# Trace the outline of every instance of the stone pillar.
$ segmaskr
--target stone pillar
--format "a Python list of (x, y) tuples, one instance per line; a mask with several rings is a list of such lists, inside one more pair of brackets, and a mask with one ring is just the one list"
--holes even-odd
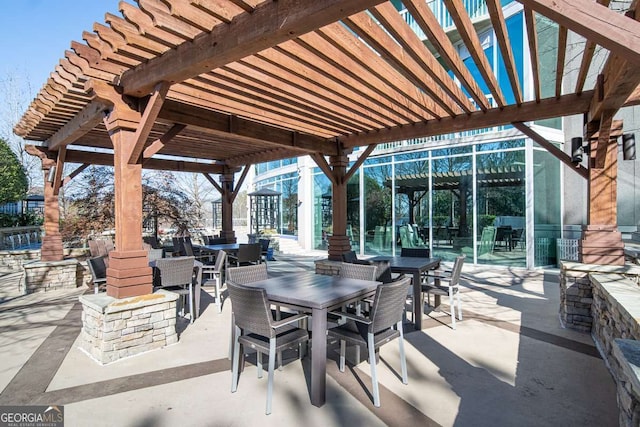
[(139, 125), (140, 114), (132, 109), (120, 100), (104, 121), (110, 135), (114, 150), (115, 236), (115, 250), (109, 253), (109, 266), (107, 270), (107, 294), (112, 297), (124, 298), (152, 293), (152, 271), (148, 264), (147, 251), (143, 250), (142, 231), (142, 164), (139, 162), (132, 164), (128, 162), (136, 140), (136, 129)]
[(180, 295), (170, 292), (161, 290), (156, 293), (117, 300), (104, 294), (92, 294), (80, 296), (80, 301), (83, 306), (82, 320), (83, 324), (80, 337), (80, 348), (100, 364), (108, 364), (124, 358), (167, 346), (176, 343), (178, 339), (175, 327), (176, 321), (176, 303)]
[(222, 212), (222, 227), (220, 237), (225, 238), (228, 243), (234, 243), (237, 241), (233, 227), (233, 210), (234, 188), (234, 173), (227, 168), (225, 168), (225, 172), (220, 175), (220, 181), (222, 190), (221, 199), (222, 204), (221, 208)]
[(589, 172), (588, 192), (589, 196), (587, 225), (583, 227), (582, 238), (579, 243), (580, 261), (586, 264), (619, 265), (624, 265), (624, 244), (622, 240), (622, 235), (617, 228), (617, 166), (618, 152), (617, 139), (620, 135), (623, 123), (616, 121), (611, 126), (615, 128), (611, 131), (606, 150), (604, 165), (596, 168), (596, 149), (598, 144), (602, 144), (595, 135), (597, 130), (594, 124), (587, 125), (586, 140), (590, 141)]
[(342, 254), (350, 251), (351, 249), (349, 238), (346, 234), (347, 220), (347, 183), (345, 177), (347, 168), (349, 164), (349, 160), (346, 152), (343, 152), (339, 155), (330, 157), (329, 163), (332, 168), (334, 178), (332, 189), (332, 236), (328, 238), (329, 243), (328, 258), (337, 261), (342, 259)]

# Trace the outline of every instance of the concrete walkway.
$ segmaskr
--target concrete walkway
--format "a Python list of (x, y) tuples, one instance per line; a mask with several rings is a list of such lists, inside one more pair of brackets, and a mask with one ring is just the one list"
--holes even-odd
[[(319, 409), (309, 404), (309, 359), (297, 360), (294, 353), (289, 354), (282, 371), (276, 371), (272, 415), (265, 416), (266, 378), (257, 379), (255, 366), (249, 358), (236, 393), (230, 393), (230, 364), (227, 358), (230, 327), (230, 304), (226, 303), (220, 315), (208, 293), (202, 296), (203, 314), (191, 325), (180, 319), (180, 343), (102, 367), (78, 349), (77, 339), (81, 326), (81, 308), (77, 299), (84, 289), (17, 296), (8, 291), (21, 275), (0, 273), (0, 405), (19, 404), (65, 405), (65, 426), (344, 426), (375, 426), (379, 425), (416, 426), (617, 426), (618, 415), (614, 382), (588, 335), (561, 328), (558, 321), (559, 293), (555, 274), (491, 268), (463, 269), (463, 319), (455, 331), (448, 326), (449, 316), (443, 312), (429, 313), (423, 331), (412, 331), (405, 334), (409, 385), (400, 383), (397, 342), (382, 347), (379, 368), (382, 408), (372, 407), (369, 365), (365, 362), (340, 373), (334, 360), (328, 362), (327, 403)], [(271, 275), (312, 268), (314, 257), (277, 256), (268, 266)], [(330, 345), (329, 358), (338, 358)]]

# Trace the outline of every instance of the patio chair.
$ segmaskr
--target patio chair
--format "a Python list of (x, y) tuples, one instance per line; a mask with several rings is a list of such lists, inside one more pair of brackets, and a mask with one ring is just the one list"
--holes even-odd
[(440, 279), (441, 282), (445, 281), (448, 285), (422, 284), (422, 295), (427, 294), (427, 301), (429, 304), (429, 294), (449, 297), (450, 312), (452, 325), (452, 329), (456, 330), (456, 318), (455, 314), (456, 310), (454, 302), (454, 295), (457, 301), (457, 310), (458, 320), (462, 320), (461, 301), (460, 297), (459, 284), (462, 269), (465, 257), (465, 254), (457, 257), (451, 270), (438, 269), (429, 272), (429, 277)]
[(161, 248), (157, 249), (152, 248), (148, 250), (148, 257), (149, 261), (151, 261), (159, 259), (164, 258), (164, 249)]
[(173, 250), (172, 254), (174, 255), (172, 256), (184, 256), (186, 255), (184, 247), (183, 240), (181, 237), (173, 237), (172, 240)]
[(430, 256), (430, 252), (429, 248), (404, 247), (402, 247), (400, 256), (403, 257), (408, 257), (429, 258)]
[(339, 275), (342, 277), (349, 278), (364, 280), (375, 281), (377, 277), (377, 267), (368, 263), (366, 265), (360, 264), (354, 264), (342, 262), (340, 267), (340, 271)]
[(106, 265), (103, 257), (88, 258), (88, 266), (92, 276), (92, 280), (94, 285), (94, 293), (97, 294), (100, 286), (106, 286), (107, 279), (106, 272)]
[(240, 244), (237, 252), (235, 255), (229, 254), (228, 257), (230, 261), (237, 266), (244, 266), (258, 264), (261, 262), (261, 251), (262, 247), (260, 243), (252, 243), (248, 244)]
[(376, 365), (376, 350), (386, 343), (394, 339), (399, 338), (402, 380), (403, 384), (407, 384), (407, 373), (403, 337), (402, 321), (406, 295), (411, 282), (410, 276), (397, 281), (381, 285), (377, 288), (370, 314), (367, 318), (339, 312), (335, 314), (346, 316), (348, 320), (345, 324), (328, 330), (328, 337), (340, 340), (340, 371), (344, 373), (346, 345), (347, 341), (356, 345), (366, 347), (368, 351), (373, 389), (373, 398), (375, 407), (380, 407), (380, 401)]
[(346, 263), (358, 264), (365, 265), (369, 265), (369, 261), (365, 260), (358, 259), (355, 251), (351, 250), (342, 254), (342, 261)]
[(268, 251), (270, 244), (270, 239), (261, 239), (263, 238), (259, 239), (259, 242), (261, 246), (261, 260), (265, 263), (267, 262), (268, 258)]
[[(202, 273), (198, 272), (194, 278), (195, 260), (194, 256), (186, 257), (163, 258), (155, 261), (155, 272), (159, 275), (159, 280), (156, 289), (162, 288), (178, 294), (182, 297), (188, 297), (190, 319), (190, 323), (193, 323), (194, 319), (197, 315), (197, 310), (194, 310), (194, 300), (195, 292), (200, 293), (200, 280), (198, 276)], [(184, 302), (182, 310), (184, 314)]]
[(215, 293), (216, 305), (220, 314), (222, 309), (221, 292), (221, 288), (223, 284), (222, 273), (227, 255), (225, 251), (221, 250), (218, 251), (214, 265), (202, 265), (202, 275), (208, 275), (209, 279), (204, 282), (204, 286), (209, 286), (213, 285), (215, 289)]
[(309, 333), (304, 329), (292, 325), (308, 316), (304, 314), (298, 314), (283, 320), (277, 321), (273, 319), (266, 293), (264, 289), (247, 287), (229, 282), (228, 287), (235, 317), (235, 333), (232, 369), (232, 392), (237, 392), (239, 359), (241, 354), (240, 345), (249, 347), (257, 351), (257, 358), (258, 376), (261, 377), (262, 363), (261, 354), (268, 354), (268, 377), (266, 411), (267, 415), (271, 413), (273, 388), (273, 382), (276, 354), (286, 349), (298, 347), (309, 340)]

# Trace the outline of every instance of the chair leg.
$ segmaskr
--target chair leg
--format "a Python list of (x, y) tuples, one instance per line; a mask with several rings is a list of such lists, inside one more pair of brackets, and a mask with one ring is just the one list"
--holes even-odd
[(270, 344), (268, 374), (268, 385), (267, 396), (266, 413), (267, 415), (271, 413), (273, 387), (274, 372), (275, 362), (276, 350), (275, 352), (276, 342), (276, 338), (270, 338)]
[(215, 292), (216, 304), (218, 309), (218, 313), (221, 313), (222, 309), (221, 299), (220, 282), (221, 279), (219, 274), (215, 274)]
[(262, 353), (258, 351), (256, 355), (257, 372), (257, 376), (258, 378), (262, 378), (263, 376), (263, 372), (262, 357)]
[(240, 353), (240, 346), (238, 338), (240, 336), (240, 332), (239, 328), (238, 328), (233, 325), (234, 331), (233, 335), (236, 337), (233, 341), (234, 341), (233, 349), (232, 376), (232, 382), (231, 393), (236, 392), (237, 388), (238, 378), (238, 368)]
[(342, 340), (340, 340), (340, 367), (339, 365), (340, 372), (344, 372), (345, 368), (345, 361), (346, 345), (346, 341)]
[(452, 329), (456, 330), (455, 317), (455, 307), (454, 302), (452, 289), (450, 287), (449, 292), (449, 301), (450, 309), (452, 324)]
[(233, 312), (232, 310), (231, 317), (231, 331), (229, 345), (228, 354), (228, 358), (229, 360), (233, 360), (233, 348), (235, 340), (235, 317)]
[(371, 372), (373, 390), (374, 406), (376, 407), (380, 407), (379, 389), (378, 385), (376, 363), (376, 359), (374, 341), (374, 336), (372, 333), (368, 333), (368, 342), (369, 360)]
[(397, 331), (398, 329), (400, 335), (399, 338), (399, 348), (401, 363), (401, 367), (402, 379), (403, 385), (408, 383), (406, 362), (404, 346), (402, 322), (398, 322), (397, 327)]
[(193, 296), (194, 298), (193, 291), (193, 284), (189, 285), (189, 293), (188, 295), (189, 301), (190, 324), (194, 322), (194, 307)]
[(458, 289), (457, 293), (456, 291), (456, 296), (458, 308), (457, 310), (458, 312), (458, 320), (462, 320), (461, 300), (460, 295), (460, 290)]

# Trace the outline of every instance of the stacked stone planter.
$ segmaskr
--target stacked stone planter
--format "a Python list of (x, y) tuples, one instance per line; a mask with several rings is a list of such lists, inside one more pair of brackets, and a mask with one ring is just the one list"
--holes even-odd
[(320, 274), (336, 276), (340, 274), (341, 261), (328, 260), (328, 259), (321, 260), (315, 261), (316, 274)]
[(176, 331), (176, 307), (178, 295), (168, 291), (160, 290), (155, 293), (122, 299), (117, 299), (110, 297), (103, 293), (99, 294), (84, 295), (79, 298), (83, 308), (80, 347), (94, 359), (101, 364), (108, 364), (124, 358), (167, 346), (176, 343), (178, 339)]
[(37, 261), (23, 264), (25, 275), (24, 283), (20, 282), (20, 293), (25, 294), (31, 293), (64, 289), (72, 289), (77, 287), (78, 260), (74, 259), (59, 261), (47, 261), (49, 262)]

